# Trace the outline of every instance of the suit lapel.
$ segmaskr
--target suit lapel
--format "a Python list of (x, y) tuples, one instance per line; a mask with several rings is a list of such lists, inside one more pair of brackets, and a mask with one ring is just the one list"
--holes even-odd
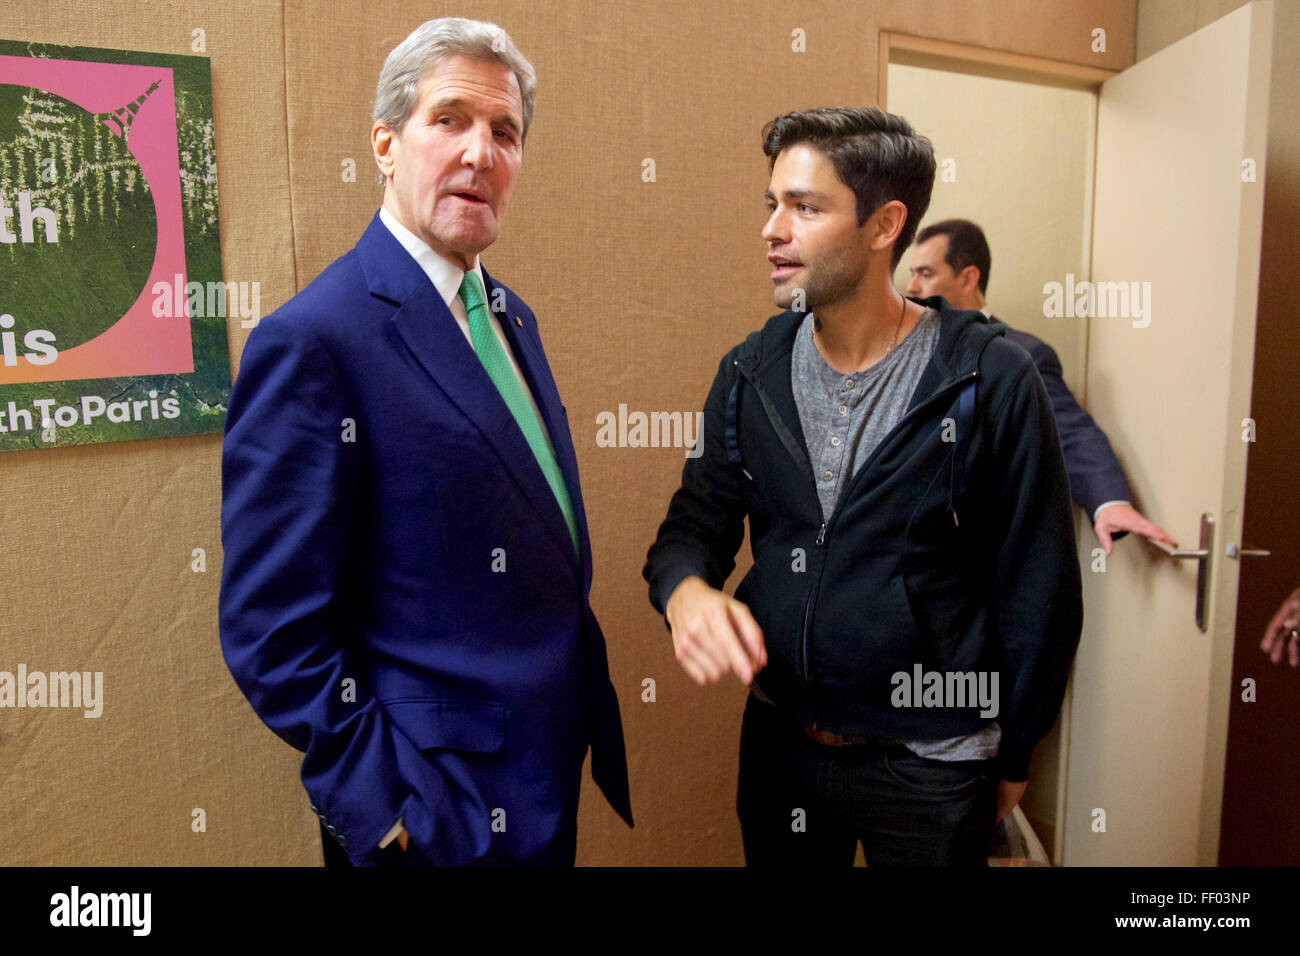
[[(474, 424), (501, 461), (502, 468), (538, 513), (576, 572), (580, 571), (563, 514), (522, 431), (443, 300), (423, 271), (376, 215), (356, 247), (372, 294), (398, 305), (390, 321), (414, 356), (453, 404)], [(561, 447), (547, 421), (558, 456)], [(534, 388), (534, 395), (541, 409), (547, 405)], [(535, 370), (529, 370), (530, 381), (539, 378)], [(525, 365), (517, 349), (516, 360)]]

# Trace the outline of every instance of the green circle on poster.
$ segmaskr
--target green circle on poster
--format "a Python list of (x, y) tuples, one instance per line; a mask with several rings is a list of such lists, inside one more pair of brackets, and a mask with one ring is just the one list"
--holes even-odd
[(4, 204), (0, 251), (0, 275), (4, 276), (0, 310), (15, 317), (13, 329), (21, 353), (24, 333), (37, 328), (51, 331), (59, 353), (88, 341), (115, 324), (139, 297), (150, 275), (156, 251), (157, 223), (152, 193), (127, 143), (102, 120), (59, 96), (29, 87), (0, 84), (0, 197)]

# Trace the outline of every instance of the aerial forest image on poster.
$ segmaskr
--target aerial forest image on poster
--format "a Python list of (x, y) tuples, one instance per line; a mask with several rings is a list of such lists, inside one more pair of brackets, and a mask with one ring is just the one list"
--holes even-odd
[(216, 167), (209, 64), (207, 58), (57, 46), (0, 39), (0, 451), (221, 432), (230, 385), (226, 314), (238, 314), (240, 286), (222, 281), (218, 231)]

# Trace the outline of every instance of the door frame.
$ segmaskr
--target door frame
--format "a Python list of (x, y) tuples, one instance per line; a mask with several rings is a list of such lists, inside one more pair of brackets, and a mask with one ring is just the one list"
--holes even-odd
[(1102, 83), (1120, 72), (1112, 70), (995, 49), (882, 30), (879, 35), (879, 52), (877, 66), (877, 99), (883, 108), (887, 100), (889, 63), (894, 63), (1060, 87), (1097, 91)]

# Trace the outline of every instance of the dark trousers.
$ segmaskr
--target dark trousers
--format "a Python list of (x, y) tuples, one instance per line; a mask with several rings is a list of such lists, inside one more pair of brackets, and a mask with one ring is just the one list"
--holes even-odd
[(988, 761), (941, 761), (919, 757), (903, 746), (876, 745), (832, 747), (813, 742), (790, 716), (750, 694), (742, 725), (737, 805), (747, 866), (852, 866), (860, 840), (869, 866), (985, 866), (995, 821), (998, 780)]

